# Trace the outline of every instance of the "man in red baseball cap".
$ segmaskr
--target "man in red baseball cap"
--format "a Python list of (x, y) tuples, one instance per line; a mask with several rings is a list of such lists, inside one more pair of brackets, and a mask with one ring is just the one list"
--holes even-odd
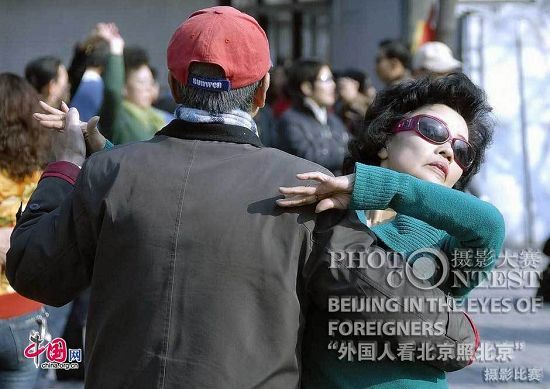
[[(268, 41), (265, 33), (254, 18), (231, 7), (220, 6), (201, 10), (194, 13), (177, 28), (169, 43), (167, 53), (167, 61), (169, 72), (169, 83), (176, 102), (181, 103), (184, 107), (191, 108), (198, 106), (211, 114), (229, 114), (236, 109), (253, 115), (265, 104), (265, 94), (269, 85), (269, 70), (271, 66)], [(251, 130), (257, 134), (254, 123), (241, 113), (237, 113)], [(176, 116), (184, 120), (191, 114), (197, 114), (184, 109), (178, 109)], [(245, 95), (253, 94), (253, 100), (248, 99)], [(212, 104), (205, 104), (201, 99), (209, 100)]]
[[(167, 53), (167, 63), (172, 77), (184, 85), (192, 85), (196, 87), (224, 91), (241, 88), (247, 86), (264, 79), (271, 66), (271, 61), (269, 55), (269, 44), (265, 33), (254, 18), (231, 7), (215, 7), (194, 12), (175, 32), (169, 43)], [(218, 85), (212, 85), (206, 86), (202, 83), (189, 78), (193, 63), (199, 63), (217, 65), (223, 73), (220, 77), (225, 81)]]
[(57, 162), (49, 165), (14, 231), (7, 263), (8, 278), (16, 290), (25, 296), (53, 305), (63, 305), (91, 284), (91, 300), (87, 327), (85, 355), (87, 389), (216, 388), (298, 388), (300, 379), (300, 349), (306, 291), (301, 270), (313, 247), (312, 231), (317, 217), (312, 206), (284, 214), (276, 204), (279, 186), (299, 185), (296, 174), (305, 171), (329, 171), (311, 162), (262, 145), (252, 116), (264, 105), (269, 82), (270, 54), (265, 32), (252, 17), (230, 7), (213, 7), (193, 13), (174, 33), (166, 50), (170, 86), (177, 105), (176, 118), (149, 141), (126, 144), (86, 158), (77, 110), (70, 109), (63, 134), (58, 134), (64, 145), (56, 155)]

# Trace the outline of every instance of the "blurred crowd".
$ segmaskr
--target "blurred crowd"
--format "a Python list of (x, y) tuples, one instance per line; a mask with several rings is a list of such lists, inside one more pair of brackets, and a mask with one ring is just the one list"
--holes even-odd
[[(147, 51), (141, 47), (127, 47), (116, 26), (111, 23), (99, 23), (82, 42), (75, 45), (73, 57), (67, 67), (59, 58), (48, 56), (31, 59), (21, 73), (24, 77), (9, 73), (0, 73), (0, 199), (1, 255), (5, 258), (9, 236), (21, 204), (25, 205), (38, 181), (42, 170), (51, 157), (47, 144), (53, 135), (39, 127), (31, 115), (41, 111), (39, 100), (60, 109), (63, 102), (78, 109), (82, 122), (99, 115), (99, 129), (114, 145), (149, 139), (174, 118), (175, 104), (170, 94), (162, 95), (156, 69), (150, 63)], [(255, 117), (262, 143), (319, 164), (340, 175), (349, 140), (360, 136), (363, 118), (377, 95), (372, 78), (365, 70), (352, 67), (334, 70), (329, 63), (314, 59), (300, 59), (290, 63), (279, 63), (271, 69), (271, 82), (266, 105)], [(2, 273), (0, 280), (0, 322), (15, 317), (21, 318), (17, 334), (22, 344), (28, 343), (28, 333), (36, 317), (42, 318), (42, 324), (53, 337), (64, 337), (72, 348), (82, 348), (82, 338), (86, 320), (88, 295), (85, 291), (77, 300), (61, 308), (45, 306), (18, 295), (11, 288)], [(385, 40), (380, 42), (376, 56), (376, 76), (385, 87), (423, 76), (438, 77), (461, 70), (461, 63), (454, 56), (450, 48), (441, 42), (426, 42), (413, 55), (405, 44), (397, 40)], [(37, 369), (31, 363), (27, 375), (45, 375), (37, 378), (36, 388), (48, 387), (47, 370)], [(81, 369), (76, 372), (58, 370), (58, 378), (82, 379), (84, 373)], [(18, 362), (18, 356), (8, 357), (1, 354), (9, 352), (0, 346), (0, 360)], [(0, 369), (18, 368), (1, 365)], [(0, 345), (4, 336), (0, 331)]]
[[(352, 138), (360, 135), (364, 115), (376, 96), (376, 90), (369, 74), (361, 68), (332, 69), (329, 63), (312, 59), (300, 59), (291, 64), (275, 66), (272, 70), (272, 83), (269, 90), (268, 104), (255, 118), (260, 129), (260, 136), (264, 145), (274, 147), (317, 163), (329, 169), (335, 174), (339, 174), (347, 148), (347, 143)], [(455, 59), (450, 48), (442, 42), (428, 42), (421, 46), (413, 56), (406, 45), (398, 40), (385, 40), (380, 42), (376, 59), (376, 76), (386, 87), (415, 78), (427, 76), (438, 77), (461, 70), (461, 62)]]
[[(176, 105), (168, 91), (162, 95), (156, 69), (151, 66), (147, 51), (141, 47), (125, 47), (124, 40), (113, 23), (99, 23), (82, 42), (76, 44), (68, 69), (58, 57), (46, 56), (30, 60), (24, 70), (25, 79), (33, 86), (42, 101), (53, 107), (60, 108), (62, 100), (78, 110), (83, 122), (97, 115), (101, 117), (99, 124), (102, 133), (115, 144), (148, 139), (172, 119)], [(320, 164), (338, 174), (345, 154), (347, 142), (359, 133), (363, 116), (377, 94), (370, 75), (360, 68), (333, 69), (330, 64), (316, 59), (300, 59), (292, 63), (285, 61), (273, 67), (267, 105), (255, 118), (264, 146), (277, 148)], [(376, 59), (376, 76), (386, 86), (427, 75), (438, 76), (460, 71), (461, 63), (455, 59), (449, 47), (440, 42), (427, 42), (412, 56), (407, 46), (399, 40), (385, 40), (380, 42)]]

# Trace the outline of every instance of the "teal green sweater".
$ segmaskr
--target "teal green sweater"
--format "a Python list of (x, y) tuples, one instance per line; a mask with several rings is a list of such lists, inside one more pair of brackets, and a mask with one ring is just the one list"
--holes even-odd
[[(475, 260), (468, 269), (491, 270), (504, 242), (504, 223), (502, 215), (494, 206), (471, 195), (436, 184), (421, 180), (409, 175), (380, 167), (356, 164), (356, 179), (349, 209), (358, 210), (383, 210), (390, 207), (398, 213), (392, 221), (372, 227), (372, 231), (392, 250), (407, 254), (420, 248), (439, 247), (451, 258), (455, 248), (466, 249), (488, 249), (490, 254), (485, 266), (476, 268)], [(417, 362), (350, 362), (338, 359), (338, 353), (327, 349), (330, 339), (327, 333), (327, 318), (323, 312), (311, 310), (307, 319), (308, 324), (303, 344), (303, 389), (438, 389), (447, 388), (445, 373), (425, 364)], [(452, 294), (457, 297), (465, 296), (474, 286), (455, 288), (450, 285), (442, 285)], [(364, 222), (364, 212), (358, 212)]]

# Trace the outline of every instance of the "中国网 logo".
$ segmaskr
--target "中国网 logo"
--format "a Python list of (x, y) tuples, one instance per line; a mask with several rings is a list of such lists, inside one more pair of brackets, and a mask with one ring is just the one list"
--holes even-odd
[[(26, 358), (33, 359), (36, 367), (40, 367), (44, 369), (62, 369), (67, 370), (74, 369), (78, 369), (79, 365), (82, 361), (82, 349), (67, 349), (66, 341), (62, 338), (55, 338), (50, 341), (45, 340), (38, 331), (32, 331), (29, 336), (29, 344), (24, 351), (24, 355)], [(40, 357), (43, 353), (45, 355), (46, 361), (40, 363)]]

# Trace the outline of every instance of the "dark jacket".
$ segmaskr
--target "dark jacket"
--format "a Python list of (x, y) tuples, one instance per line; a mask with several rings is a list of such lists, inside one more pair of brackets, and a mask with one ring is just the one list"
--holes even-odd
[(328, 112), (326, 125), (321, 124), (315, 117), (310, 109), (303, 105), (295, 105), (281, 116), (278, 126), (278, 148), (289, 153), (306, 159), (319, 164), (330, 170), (337, 175), (341, 172), (343, 160), (347, 152), (347, 144), (349, 140), (347, 129), (339, 118), (331, 112)]
[[(275, 205), (278, 187), (298, 184), (295, 173), (322, 169), (317, 165), (274, 149), (264, 148), (252, 133), (241, 127), (218, 124), (195, 124), (174, 120), (150, 141), (130, 144), (95, 154), (86, 161), (74, 187), (58, 172), (46, 171), (16, 227), (8, 254), (7, 275), (14, 288), (25, 296), (53, 305), (65, 304), (91, 283), (91, 297), (86, 338), (86, 389), (130, 388), (134, 389), (209, 388), (239, 389), (258, 388), (299, 388), (301, 342), (307, 306), (321, 289), (325, 294), (359, 293), (364, 284), (320, 277), (327, 259), (322, 248), (315, 249), (314, 229), (317, 217), (310, 207), (284, 212)], [(358, 223), (356, 239), (371, 243), (374, 239), (368, 228)], [(450, 327), (463, 320), (456, 316)]]

